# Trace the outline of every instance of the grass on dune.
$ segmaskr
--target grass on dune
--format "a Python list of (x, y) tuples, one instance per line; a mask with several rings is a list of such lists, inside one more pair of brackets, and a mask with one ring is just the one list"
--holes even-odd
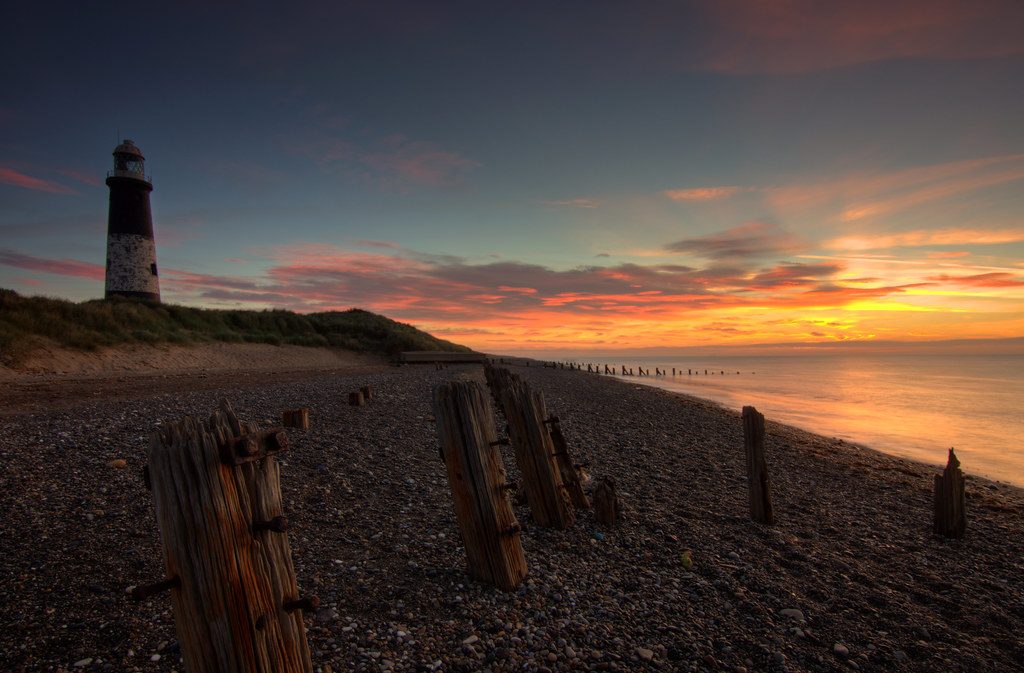
[(437, 338), (410, 325), (359, 309), (336, 312), (301, 314), (283, 310), (214, 310), (120, 299), (86, 301), (79, 303), (44, 297), (25, 297), (11, 290), (0, 289), (0, 362), (14, 364), (40, 346), (54, 343), (72, 349), (91, 350), (124, 344), (189, 344), (207, 342), (267, 343), (276, 345), (325, 346), (366, 353), (389, 354), (411, 350), (470, 351), (465, 347)]

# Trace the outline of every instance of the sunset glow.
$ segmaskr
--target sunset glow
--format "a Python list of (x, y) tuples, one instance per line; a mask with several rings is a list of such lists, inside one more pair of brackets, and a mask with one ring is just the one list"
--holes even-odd
[[(106, 169), (115, 130), (139, 140), (154, 174), (153, 206), (164, 300), (211, 307), (285, 308), (305, 312), (364, 307), (478, 349), (493, 351), (588, 351), (728, 345), (1010, 338), (1024, 335), (1024, 113), (1020, 4), (992, 2), (852, 3), (798, 23), (809, 2), (653, 4), (648, 15), (612, 12), (576, 25), (573, 12), (553, 8), (498, 17), (476, 10), (409, 5), (393, 23), (388, 13), (321, 6), (291, 14), (284, 25), (259, 21), (239, 28), (228, 44), (200, 48), (173, 66), (196, 75), (186, 83), (168, 77), (159, 64), (178, 48), (165, 31), (142, 41), (144, 53), (126, 64), (102, 37), (120, 18), (90, 16), (67, 37), (71, 47), (98, 64), (95, 77), (48, 71), (44, 78), (27, 67), (43, 94), (8, 97), (0, 111), (0, 285), (26, 293), (89, 299), (102, 293)], [(527, 57), (510, 59), (508, 50), (529, 36), (537, 42)], [(243, 84), (227, 98), (215, 92), (228, 79)], [(360, 32), (363, 25), (374, 25), (374, 46)], [(378, 59), (389, 47), (408, 58)], [(480, 44), (451, 52), (443, 44)], [(207, 21), (228, 20), (212, 8)], [(118, 78), (104, 74), (117, 60)]]

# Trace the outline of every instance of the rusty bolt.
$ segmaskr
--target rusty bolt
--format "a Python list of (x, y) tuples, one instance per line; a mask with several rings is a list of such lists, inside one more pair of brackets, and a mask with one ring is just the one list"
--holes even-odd
[(509, 536), (517, 534), (521, 532), (522, 528), (519, 522), (515, 522), (510, 526), (499, 533), (503, 536)]
[(254, 521), (252, 527), (253, 532), (258, 532), (266, 530), (279, 533), (283, 533), (287, 531), (289, 526), (288, 519), (284, 516), (277, 516), (267, 521)]
[(286, 432), (282, 430), (270, 433), (267, 437), (267, 448), (271, 451), (280, 451), (288, 449), (290, 445), (288, 437)]
[(152, 584), (133, 587), (130, 593), (131, 600), (138, 602), (152, 596), (174, 588), (180, 588), (181, 582), (180, 577), (174, 576)]
[(282, 610), (289, 612), (296, 610), (311, 611), (315, 610), (320, 606), (320, 601), (318, 597), (314, 595), (309, 597), (298, 598), (293, 600), (285, 601), (282, 606)]

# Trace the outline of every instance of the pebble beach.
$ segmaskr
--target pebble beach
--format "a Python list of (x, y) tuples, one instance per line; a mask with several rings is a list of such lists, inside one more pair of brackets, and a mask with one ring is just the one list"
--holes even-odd
[[(516, 591), (504, 592), (470, 581), (430, 409), (433, 387), (453, 378), (484, 381), (480, 366), (380, 366), (328, 372), (207, 379), (197, 387), (187, 375), (125, 395), (88, 393), (87, 382), (74, 386), (75, 396), (19, 407), (11, 400), (0, 420), (0, 594), (0, 669), (14, 671), (183, 671), (167, 595), (132, 603), (126, 590), (164, 577), (151, 497), (140, 476), (150, 433), (161, 421), (208, 414), (225, 398), (244, 419), (277, 426), (282, 408), (309, 406), (311, 428), (289, 431), (292, 448), (280, 457), (290, 541), (300, 589), (322, 600), (306, 621), (315, 672), (350, 671), (1003, 671), (1024, 669), (1024, 489), (967, 475), (968, 534), (963, 540), (948, 541), (932, 534), (932, 479), (940, 469), (768, 421), (767, 452), (777, 523), (769, 528), (749, 521), (740, 415), (713, 403), (586, 372), (515, 366), (511, 368), (545, 395), (548, 410), (558, 415), (573, 455), (595, 477), (614, 476), (624, 508), (622, 523), (603, 529), (586, 510), (566, 532), (534, 526), (525, 504), (515, 504), (530, 575)], [(364, 407), (347, 406), (347, 392), (371, 385), (375, 397)], [(503, 446), (505, 468), (516, 479), (514, 453)]]

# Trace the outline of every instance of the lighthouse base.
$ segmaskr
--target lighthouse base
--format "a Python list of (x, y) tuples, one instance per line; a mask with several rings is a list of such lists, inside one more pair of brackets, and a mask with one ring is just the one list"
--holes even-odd
[(161, 299), (159, 293), (144, 292), (136, 291), (105, 291), (105, 299), (118, 298), (122, 298), (149, 301), (157, 303), (160, 303)]

